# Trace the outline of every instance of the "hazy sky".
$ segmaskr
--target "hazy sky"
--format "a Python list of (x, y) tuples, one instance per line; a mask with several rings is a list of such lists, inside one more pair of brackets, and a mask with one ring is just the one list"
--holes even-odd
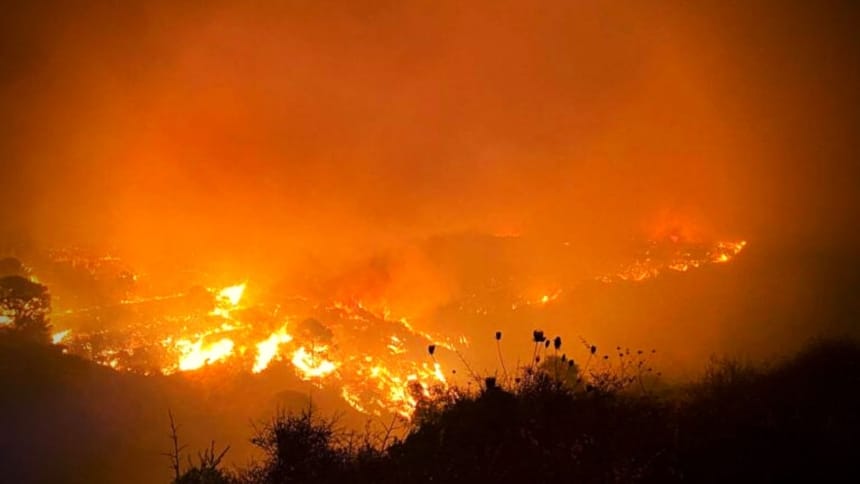
[(788, 238), (810, 244), (854, 244), (860, 197), (857, 190), (860, 63), (856, 28), (860, 20), (851, 2), (530, 2), (332, 2), (40, 2), (4, 3), (0, 36), (0, 178), (6, 202), (0, 208), (4, 233), (22, 233), (37, 242), (110, 244), (140, 252), (201, 247), (217, 251), (316, 246), (340, 250), (440, 232), (467, 230), (491, 233), (604, 240), (681, 225), (703, 232), (754, 239)]

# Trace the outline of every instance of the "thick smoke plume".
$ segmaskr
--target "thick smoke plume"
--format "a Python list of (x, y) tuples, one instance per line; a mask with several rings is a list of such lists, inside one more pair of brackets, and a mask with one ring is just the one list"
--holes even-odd
[[(314, 290), (347, 291), (356, 284), (387, 299), (434, 307), (459, 297), (460, 282), (421, 248), (450, 233), (522, 237), (537, 249), (509, 254), (518, 274), (539, 272), (555, 262), (541, 247), (568, 242), (577, 250), (573, 262), (586, 265), (598, 257), (621, 256), (632, 242), (680, 235), (689, 240), (746, 239), (762, 253), (850, 249), (859, 241), (851, 222), (857, 218), (858, 47), (853, 31), (858, 17), (847, 3), (822, 8), (803, 2), (744, 4), (670, 2), (652, 5), (593, 2), (242, 2), (62, 2), (45, 9), (24, 1), (5, 7), (2, 23), (0, 173), (5, 201), (0, 207), (5, 252), (80, 245), (119, 254), (146, 273), (179, 280), (176, 268), (255, 279), (263, 286), (312, 284)], [(464, 256), (457, 271), (475, 263)], [(789, 289), (802, 294), (810, 281)]]

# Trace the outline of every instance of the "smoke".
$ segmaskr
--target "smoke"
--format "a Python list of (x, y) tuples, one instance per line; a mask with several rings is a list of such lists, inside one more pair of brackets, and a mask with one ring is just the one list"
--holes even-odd
[(2, 19), (0, 172), (6, 201), (0, 208), (6, 245), (68, 246), (77, 244), (114, 250), (153, 273), (190, 265), (279, 281), (316, 264), (330, 285), (341, 273), (358, 274), (385, 295), (405, 285), (426, 290), (433, 304), (448, 301), (457, 287), (422, 254), (399, 255), (367, 270), (362, 260), (445, 233), (521, 235), (539, 243), (571, 241), (587, 255), (660, 234), (683, 232), (689, 238), (744, 238), (763, 246), (851, 247), (859, 241), (850, 221), (857, 219), (858, 44), (853, 31), (858, 15), (847, 3), (765, 2), (737, 5), (720, 2), (671, 2), (652, 5), (597, 2), (184, 2), (60, 2), (43, 6), (24, 1), (6, 8)]
[[(273, 245), (301, 238), (306, 246), (340, 235), (361, 241), (465, 229), (499, 233), (597, 234), (630, 232), (661, 212), (679, 213), (729, 231), (844, 232), (833, 219), (812, 216), (825, 211), (835, 215), (857, 207), (845, 175), (856, 149), (852, 103), (857, 72), (857, 44), (848, 36), (851, 16), (840, 10), (787, 5), (764, 16), (765, 7), (604, 5), (597, 2), (549, 2), (536, 6), (513, 3), (399, 5), (377, 2), (206, 3), (177, 6), (165, 1), (135, 5), (97, 2), (41, 9), (26, 5), (13, 6), (4, 26), (3, 102), (7, 126), (3, 142), (5, 191), (19, 203), (4, 207), (5, 223), (43, 238), (107, 241), (126, 247), (200, 246)], [(770, 219), (793, 207), (793, 231)]]

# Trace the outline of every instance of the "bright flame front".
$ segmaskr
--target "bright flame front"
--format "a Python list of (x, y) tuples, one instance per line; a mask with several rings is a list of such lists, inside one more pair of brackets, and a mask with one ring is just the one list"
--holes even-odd
[[(470, 344), (465, 336), (446, 338), (423, 331), (405, 317), (393, 317), (391, 309), (381, 304), (371, 310), (359, 300), (320, 301), (295, 313), (288, 312), (276, 304), (247, 303), (246, 282), (218, 289), (209, 289), (201, 305), (190, 313), (164, 317), (161, 325), (130, 327), (119, 341), (93, 349), (93, 342), (105, 341), (103, 333), (63, 330), (51, 335), (55, 344), (63, 343), (71, 353), (86, 355), (99, 363), (120, 370), (168, 374), (193, 371), (230, 361), (230, 367), (260, 375), (276, 362), (291, 366), (297, 377), (319, 387), (334, 388), (348, 404), (360, 412), (378, 415), (393, 413), (409, 418), (422, 398), (433, 398), (437, 389), (448, 389), (448, 383), (442, 365), (426, 353), (429, 345), (453, 352)], [(596, 278), (606, 283), (646, 281), (668, 271), (683, 272), (713, 264), (727, 264), (747, 246), (745, 241), (697, 245), (674, 240), (668, 242), (651, 242), (640, 257), (614, 271)], [(529, 290), (521, 290), (499, 306), (511, 311), (525, 310), (538, 311), (564, 305), (575, 291), (552, 281), (542, 281)], [(184, 294), (124, 298), (119, 304), (125, 306), (165, 304), (183, 300)], [(153, 355), (156, 368), (134, 366), (136, 349), (143, 347), (144, 354)], [(464, 309), (487, 316), (487, 308), (464, 305)], [(0, 312), (0, 325), (14, 320)], [(319, 321), (305, 318), (312, 313)]]
[(176, 346), (182, 354), (179, 360), (178, 369), (182, 371), (186, 371), (199, 369), (206, 365), (225, 360), (233, 354), (233, 350), (235, 345), (233, 341), (227, 338), (223, 338), (213, 343), (204, 343), (202, 339), (194, 342), (185, 339), (176, 341)]

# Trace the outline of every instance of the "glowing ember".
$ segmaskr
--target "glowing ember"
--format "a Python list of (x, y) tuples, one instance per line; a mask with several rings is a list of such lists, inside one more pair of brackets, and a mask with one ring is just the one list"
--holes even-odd
[(395, 335), (390, 336), (390, 342), (387, 346), (392, 355), (397, 355), (402, 354), (406, 352), (402, 341)]
[(747, 244), (746, 240), (737, 242), (719, 242), (710, 253), (710, 261), (716, 263), (724, 263), (730, 261), (735, 256), (742, 251)]
[[(562, 292), (561, 290), (556, 290), (555, 292), (543, 294), (535, 304), (541, 305), (545, 305), (552, 302), (556, 301), (561, 296)], [(527, 302), (527, 304), (534, 304), (531, 302)]]
[(712, 246), (704, 249), (690, 244), (685, 244), (676, 238), (672, 238), (668, 243), (652, 242), (641, 258), (623, 268), (618, 273), (599, 277), (597, 279), (604, 282), (612, 282), (617, 280), (633, 282), (639, 282), (659, 276), (665, 270), (684, 272), (710, 264), (720, 264), (727, 263), (743, 250), (747, 243), (746, 241), (728, 242), (717, 242)]

